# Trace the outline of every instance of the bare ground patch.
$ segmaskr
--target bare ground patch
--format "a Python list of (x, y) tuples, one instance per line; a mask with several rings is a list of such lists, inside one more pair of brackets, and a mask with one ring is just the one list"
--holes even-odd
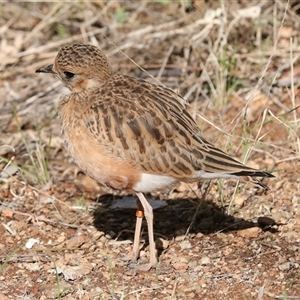
[[(0, 199), (1, 203), (0, 228), (0, 299), (300, 299), (300, 248), (299, 113), (299, 8), (296, 1), (225, 1), (221, 3), (214, 1), (128, 1), (124, 2), (107, 1), (95, 3), (84, 2), (72, 3), (0, 3), (0, 127)], [(168, 205), (154, 211), (154, 227), (160, 262), (156, 269), (145, 273), (137, 272), (121, 259), (131, 250), (135, 218), (134, 209), (111, 209), (110, 205), (127, 195), (118, 194), (97, 185), (78, 170), (65, 152), (56, 119), (55, 108), (62, 86), (53, 78), (39, 76), (34, 73), (36, 69), (52, 62), (61, 45), (78, 41), (98, 44), (108, 56), (116, 72), (158, 81), (182, 94), (190, 104), (190, 110), (206, 138), (235, 157), (246, 162), (249, 166), (272, 171), (277, 178), (266, 181), (272, 191), (266, 193), (255, 186), (227, 181), (204, 182), (190, 186), (183, 184), (167, 194), (153, 194), (151, 198), (167, 200)], [(144, 243), (140, 261), (148, 261), (147, 232), (143, 232)]]

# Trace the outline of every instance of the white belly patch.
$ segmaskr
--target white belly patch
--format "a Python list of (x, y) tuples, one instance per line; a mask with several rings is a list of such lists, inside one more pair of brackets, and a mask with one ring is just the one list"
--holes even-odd
[(153, 191), (167, 189), (167, 188), (171, 189), (178, 181), (172, 177), (171, 176), (163, 175), (158, 175), (143, 173), (141, 177), (141, 179), (133, 188), (135, 191), (144, 193), (148, 193)]

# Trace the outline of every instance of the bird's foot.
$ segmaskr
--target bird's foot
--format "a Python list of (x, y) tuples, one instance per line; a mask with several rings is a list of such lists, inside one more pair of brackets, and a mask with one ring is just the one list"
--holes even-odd
[(130, 261), (134, 263), (136, 263), (139, 257), (140, 253), (140, 249), (137, 247), (135, 247), (129, 252), (130, 253), (120, 259), (123, 261)]
[(123, 261), (130, 262), (136, 263), (137, 261), (138, 256), (134, 255), (136, 254), (130, 253), (120, 259)]
[(158, 261), (153, 262), (149, 261), (151, 262), (144, 264), (139, 264), (135, 263), (129, 264), (129, 268), (133, 269), (137, 271), (146, 272), (150, 270), (152, 268), (156, 268), (158, 264)]
[(133, 269), (137, 271), (141, 271), (146, 272), (150, 270), (152, 268), (157, 266), (158, 262), (158, 261), (156, 258), (150, 259), (150, 262), (146, 264), (138, 264), (138, 255), (135, 255), (133, 252), (120, 259), (123, 261), (129, 262), (129, 268)]

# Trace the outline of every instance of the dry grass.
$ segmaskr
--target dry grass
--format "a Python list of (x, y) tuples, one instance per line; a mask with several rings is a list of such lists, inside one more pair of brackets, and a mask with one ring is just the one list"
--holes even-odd
[[(142, 299), (300, 299), (299, 265), (300, 233), (300, 189), (298, 177), (300, 150), (299, 123), (299, 6), (296, 1), (156, 1), (114, 1), (63, 3), (24, 2), (0, 3), (0, 166), (1, 234), (0, 249), (0, 299)], [(65, 151), (56, 120), (55, 106), (62, 86), (55, 79), (35, 74), (36, 69), (52, 62), (60, 46), (72, 42), (85, 42), (100, 46), (108, 56), (116, 72), (144, 78), (161, 83), (179, 92), (190, 104), (189, 108), (206, 138), (250, 166), (273, 171), (277, 179), (267, 181), (272, 191), (266, 194), (250, 185), (242, 186), (229, 181), (204, 183), (191, 186), (182, 185), (167, 195), (153, 195), (157, 198), (170, 199), (168, 207), (155, 212), (155, 233), (161, 248), (159, 268), (146, 274), (138, 274), (118, 259), (131, 248), (134, 211), (108, 209), (115, 198), (109, 196), (112, 192), (100, 187), (83, 175), (73, 165)], [(26, 247), (29, 238), (38, 238), (39, 244), (30, 248)], [(141, 258), (147, 255), (147, 247)]]

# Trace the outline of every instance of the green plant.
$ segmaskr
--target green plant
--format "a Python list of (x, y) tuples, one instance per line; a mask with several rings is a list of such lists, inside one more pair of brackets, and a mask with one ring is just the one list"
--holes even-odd
[(56, 29), (57, 34), (61, 37), (66, 37), (67, 35), (66, 29), (64, 25), (60, 24), (57, 24)]
[(218, 66), (216, 74), (216, 85), (217, 97), (216, 102), (219, 107), (224, 107), (228, 102), (232, 94), (236, 89), (237, 87), (242, 85), (241, 81), (238, 80), (236, 76), (233, 75), (235, 68), (236, 68), (237, 60), (233, 53), (230, 57), (226, 49), (222, 50), (220, 54), (216, 54), (217, 59), (218, 63)]
[(19, 252), (24, 245), (22, 244), (13, 251), (12, 250), (11, 254), (8, 255), (2, 264), (0, 264), (0, 274), (2, 274), (4, 270), (4, 269), (14, 255)]
[(220, 202), (223, 208), (224, 206), (225, 208), (225, 203), (223, 189), (222, 185), (223, 183), (223, 179), (218, 179), (217, 181), (217, 185), (218, 189), (219, 197), (218, 197)]
[(54, 270), (55, 268), (55, 274), (57, 289), (57, 299), (62, 299), (62, 296), (66, 294), (66, 293), (69, 289), (65, 287), (62, 287), (62, 286), (58, 270), (57, 269), (56, 265), (54, 260), (52, 260), (53, 263), (55, 267)]
[(154, 2), (160, 3), (165, 5), (170, 3), (172, 1), (170, 0), (155, 0)]
[(121, 24), (125, 23), (128, 17), (128, 13), (127, 13), (125, 8), (121, 6), (120, 6), (113, 15), (114, 16), (112, 16), (115, 21), (119, 24)]
[(81, 198), (72, 198), (72, 206), (76, 206), (86, 210), (87, 212), (88, 208), (88, 204), (85, 198), (83, 197), (79, 197)]
[(29, 143), (25, 134), (20, 125), (19, 120), (17, 116), (16, 107), (12, 106), (14, 118), (16, 119), (17, 129), (21, 134), (22, 141), (26, 149), (26, 154), (29, 158), (29, 163), (18, 166), (21, 171), (27, 176), (38, 184), (43, 187), (50, 182), (50, 175), (48, 169), (49, 149), (49, 145), (51, 141), (51, 136), (47, 145), (42, 141), (41, 134), (42, 128), (47, 125), (45, 124), (41, 126), (36, 126), (37, 138), (32, 147), (32, 143)]

